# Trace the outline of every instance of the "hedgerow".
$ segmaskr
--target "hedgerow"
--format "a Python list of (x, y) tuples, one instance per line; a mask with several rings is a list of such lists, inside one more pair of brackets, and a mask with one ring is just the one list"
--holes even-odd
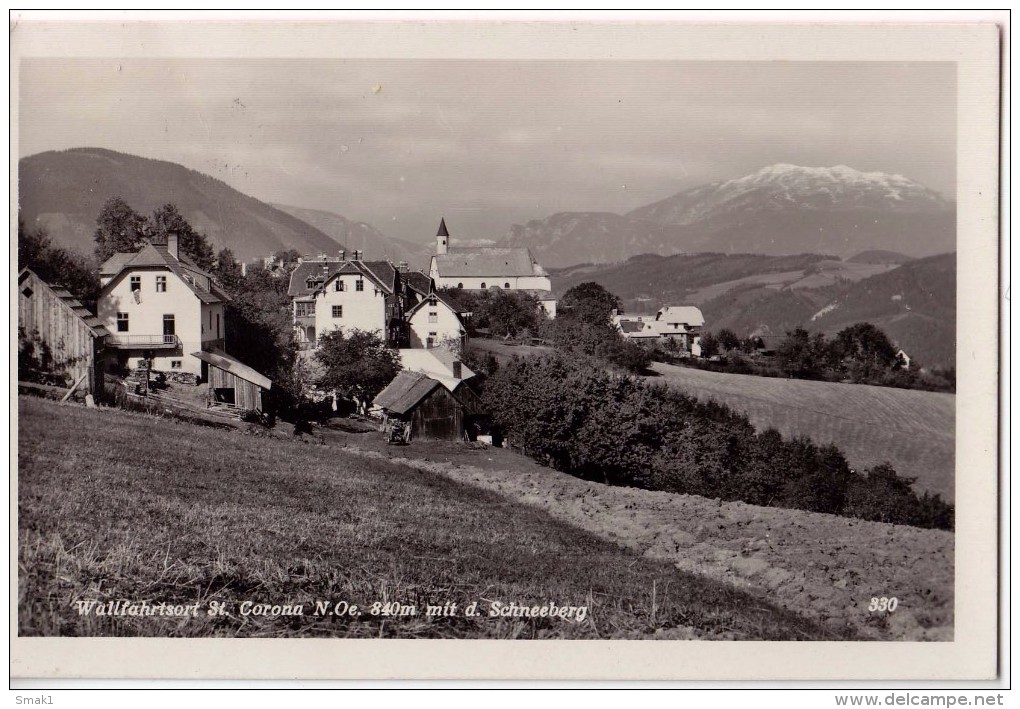
[(851, 469), (841, 451), (833, 445), (818, 446), (806, 437), (788, 440), (772, 429), (757, 433), (747, 418), (723, 405), (701, 401), (670, 388), (607, 372), (598, 362), (555, 355), (513, 359), (485, 382), (485, 403), (512, 446), (554, 468), (580, 477), (610, 484), (741, 501), (757, 505), (792, 508), (915, 526), (952, 529), (954, 509), (937, 495), (920, 497), (911, 489), (912, 479), (899, 477), (887, 463), (860, 473)]

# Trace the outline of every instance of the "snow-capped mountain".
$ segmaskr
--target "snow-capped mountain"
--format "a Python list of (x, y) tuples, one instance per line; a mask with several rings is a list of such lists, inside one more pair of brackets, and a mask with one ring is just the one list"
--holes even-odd
[(559, 214), (512, 227), (505, 242), (530, 246), (546, 266), (555, 267), (587, 262), (598, 263), (621, 261), (640, 253), (668, 254), (702, 252), (781, 254), (814, 253), (848, 256), (867, 250), (888, 250), (919, 257), (956, 250), (955, 203), (908, 177), (877, 172), (862, 172), (846, 166), (812, 167), (776, 164), (739, 178), (702, 185), (621, 215), (585, 212)]
[(904, 176), (877, 172), (862, 172), (843, 165), (832, 167), (805, 167), (787, 164), (776, 164), (739, 178), (700, 186), (630, 212), (625, 216), (666, 224), (690, 224), (715, 217), (729, 211), (757, 210), (779, 211), (872, 209), (909, 212), (944, 211), (952, 209), (952, 205), (938, 193)]

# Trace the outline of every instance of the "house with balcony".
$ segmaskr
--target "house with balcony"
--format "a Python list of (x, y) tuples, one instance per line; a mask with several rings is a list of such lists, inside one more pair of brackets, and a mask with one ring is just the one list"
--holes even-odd
[(201, 269), (180, 253), (177, 235), (171, 235), (164, 241), (153, 240), (136, 253), (116, 253), (101, 265), (101, 289), (97, 307), (97, 317), (109, 333), (106, 345), (108, 367), (114, 369), (137, 369), (147, 361), (153, 369), (191, 375), (205, 379), (206, 365), (191, 353), (198, 351), (223, 350), (225, 333), (224, 306), (230, 299), (209, 273)]

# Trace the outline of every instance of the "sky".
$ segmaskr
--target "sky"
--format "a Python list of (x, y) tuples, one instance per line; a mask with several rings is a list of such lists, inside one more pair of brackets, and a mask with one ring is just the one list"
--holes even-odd
[(387, 235), (421, 243), (433, 240), (440, 217), (445, 217), (453, 239), (500, 239), (512, 225), (566, 211), (625, 212), (706, 182), (736, 178), (778, 162), (818, 167), (842, 164), (861, 170), (899, 173), (954, 198), (956, 177), (956, 77), (953, 63), (785, 62), (204, 59), (45, 59), (23, 59), (20, 73), (18, 153), (22, 156), (74, 147), (98, 147), (175, 162), (219, 178), (240, 191), (264, 201), (330, 211), (374, 225)]

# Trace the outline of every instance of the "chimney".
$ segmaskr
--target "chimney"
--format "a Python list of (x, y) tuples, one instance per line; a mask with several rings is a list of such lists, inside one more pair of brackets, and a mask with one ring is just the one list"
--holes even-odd
[(175, 233), (168, 233), (167, 238), (167, 250), (170, 255), (179, 260), (179, 246), (178, 235)]
[(342, 261), (346, 260), (346, 250), (341, 249), (339, 252), (339, 260)]
[(406, 261), (401, 261), (398, 265), (398, 270), (401, 272), (408, 272), (409, 269), (408, 264)]
[(241, 273), (242, 277), (246, 277), (247, 275), (247, 262), (242, 262), (241, 265)]
[(353, 253), (353, 260), (357, 261), (361, 261), (363, 257), (363, 251), (359, 250), (355, 250)]

